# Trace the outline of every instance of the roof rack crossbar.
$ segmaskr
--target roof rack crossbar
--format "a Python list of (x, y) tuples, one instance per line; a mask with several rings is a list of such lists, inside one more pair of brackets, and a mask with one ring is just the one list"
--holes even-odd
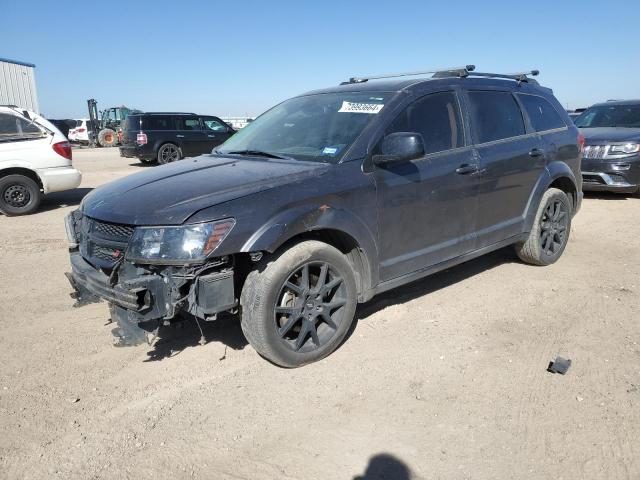
[(436, 69), (425, 71), (419, 71), (399, 73), (372, 76), (360, 77), (352, 77), (346, 82), (342, 82), (341, 85), (359, 83), (367, 82), (369, 80), (373, 80), (409, 76), (413, 76), (429, 74), (445, 74), (448, 76), (456, 75), (462, 77), (466, 77), (475, 69), (475, 65), (464, 65), (466, 66), (448, 68)]
[(519, 82), (526, 82), (534, 84), (538, 84), (537, 81), (528, 76), (536, 76), (539, 74), (539, 70), (530, 70), (532, 71), (514, 73), (510, 74), (504, 74), (484, 72), (475, 72), (471, 75), (478, 77), (501, 78), (515, 80)]

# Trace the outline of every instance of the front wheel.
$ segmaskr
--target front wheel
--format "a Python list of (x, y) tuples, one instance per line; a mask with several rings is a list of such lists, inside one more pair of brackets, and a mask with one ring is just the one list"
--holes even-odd
[(516, 252), (522, 261), (535, 265), (544, 266), (549, 265), (557, 261), (564, 251), (570, 236), (572, 207), (568, 196), (562, 190), (551, 188), (544, 193), (539, 205), (529, 237), (525, 242), (516, 244)]
[(8, 216), (26, 215), (35, 212), (38, 208), (40, 204), (42, 196), (39, 185), (32, 179), (22, 175), (17, 174), (15, 175), (10, 175), (0, 178), (0, 211)]
[(276, 364), (285, 367), (298, 367), (324, 358), (340, 345), (353, 321), (357, 300), (356, 285), (352, 268), (344, 255), (334, 247), (318, 241), (305, 241), (294, 246), (274, 257), (265, 259), (248, 275), (243, 288), (240, 301), (242, 309), (241, 325), (247, 339), (259, 354)]

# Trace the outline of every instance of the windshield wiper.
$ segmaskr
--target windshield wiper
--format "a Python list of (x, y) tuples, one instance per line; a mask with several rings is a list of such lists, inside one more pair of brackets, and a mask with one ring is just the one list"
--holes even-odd
[(223, 154), (239, 155), (254, 156), (258, 156), (276, 159), (291, 159), (293, 158), (274, 154), (269, 152), (258, 150), (239, 150), (237, 151), (219, 152)]

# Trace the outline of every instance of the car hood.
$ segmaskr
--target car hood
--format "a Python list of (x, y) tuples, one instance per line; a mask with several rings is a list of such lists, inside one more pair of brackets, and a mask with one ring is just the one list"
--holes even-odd
[(595, 144), (613, 142), (640, 141), (640, 128), (605, 127), (599, 127), (595, 128), (580, 128), (580, 132), (584, 135), (586, 144)]
[(179, 225), (200, 210), (289, 183), (297, 182), (309, 177), (323, 175), (332, 165), (321, 163), (249, 157), (240, 158), (211, 155), (202, 156), (148, 169), (107, 184), (94, 190), (83, 199), (82, 208), (83, 214), (96, 219), (109, 222), (133, 225)]

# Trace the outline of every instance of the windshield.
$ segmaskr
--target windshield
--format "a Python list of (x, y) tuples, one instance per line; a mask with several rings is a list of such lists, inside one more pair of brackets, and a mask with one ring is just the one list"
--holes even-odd
[(227, 140), (216, 152), (224, 154), (252, 154), (261, 153), (265, 156), (286, 157), (303, 160), (337, 163), (363, 130), (378, 114), (391, 94), (377, 92), (361, 93), (335, 93), (312, 95), (293, 98), (278, 105), (265, 113)]
[(600, 105), (589, 108), (573, 121), (576, 126), (581, 128), (614, 127), (640, 128), (640, 104), (635, 104), (621, 105)]

